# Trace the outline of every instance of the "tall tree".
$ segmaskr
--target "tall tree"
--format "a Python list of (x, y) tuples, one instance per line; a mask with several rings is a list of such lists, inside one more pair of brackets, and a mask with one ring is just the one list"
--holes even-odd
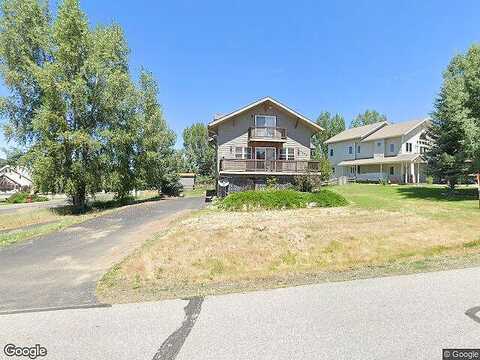
[(174, 146), (176, 138), (175, 133), (168, 127), (164, 117), (162, 109), (157, 99), (158, 93), (158, 86), (151, 73), (143, 70), (140, 76), (140, 87), (139, 92), (141, 115), (140, 121), (143, 125), (139, 134), (139, 157), (137, 163), (137, 169), (143, 187), (153, 188), (164, 193), (175, 194), (178, 190), (178, 170), (175, 155)]
[(367, 109), (364, 113), (358, 114), (353, 120), (351, 124), (351, 128), (373, 124), (378, 122), (387, 121), (387, 119), (386, 115), (382, 114), (381, 114), (375, 110), (371, 110)]
[(212, 146), (210, 146), (208, 136), (208, 130), (206, 125), (201, 123), (197, 123), (187, 128), (183, 131), (183, 139), (184, 151), (189, 170), (204, 176), (213, 176), (215, 171), (215, 152)]
[(315, 148), (315, 158), (318, 159), (322, 158), (327, 159), (328, 155), (328, 147), (324, 143), (325, 141), (341, 132), (345, 130), (345, 119), (339, 114), (332, 115), (332, 114), (326, 111), (322, 111), (315, 122), (325, 130), (313, 135), (312, 142)]
[(480, 79), (478, 67), (480, 63), (478, 57), (478, 46), (474, 46), (466, 55), (458, 55), (453, 58), (443, 75), (443, 83), (438, 97), (435, 102), (435, 107), (432, 117), (432, 123), (428, 134), (432, 141), (432, 145), (427, 154), (429, 172), (436, 177), (446, 179), (451, 189), (458, 183), (459, 179), (472, 171), (472, 159), (475, 155), (475, 144), (478, 131), (477, 125), (480, 113), (480, 106), (478, 102), (480, 93), (478, 85)]

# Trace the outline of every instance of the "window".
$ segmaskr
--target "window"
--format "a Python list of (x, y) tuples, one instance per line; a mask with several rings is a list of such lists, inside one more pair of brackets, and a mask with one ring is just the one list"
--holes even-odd
[(294, 148), (281, 148), (280, 151), (279, 160), (293, 160), (295, 159)]
[(377, 142), (377, 147), (381, 147), (382, 143), (381, 142)]
[(349, 154), (353, 154), (353, 147), (351, 146), (349, 146), (348, 152)]
[(412, 153), (410, 152), (412, 152), (412, 143), (407, 143), (405, 144), (406, 146), (406, 152)]
[(332, 167), (332, 174), (335, 174), (335, 169), (336, 168)]
[(258, 127), (276, 127), (276, 116), (266, 115), (256, 115), (255, 118), (255, 126)]
[(392, 165), (389, 169), (389, 171), (390, 175), (394, 175), (394, 168)]
[(392, 154), (395, 150), (395, 146), (392, 142), (392, 144), (390, 144), (390, 151)]
[(235, 147), (235, 159), (250, 159), (252, 158), (251, 153), (252, 155), (252, 149), (249, 147)]
[(330, 156), (333, 157), (334, 153), (334, 151), (332, 147), (330, 150)]
[(361, 147), (359, 144), (357, 148), (357, 153), (359, 153), (360, 155), (361, 151)]

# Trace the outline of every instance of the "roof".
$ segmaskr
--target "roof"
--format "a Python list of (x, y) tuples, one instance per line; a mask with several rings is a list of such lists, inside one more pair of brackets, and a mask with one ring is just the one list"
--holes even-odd
[(421, 120), (415, 120), (392, 124), (383, 127), (362, 140), (363, 142), (382, 139), (396, 137), (408, 134), (408, 133), (424, 123), (429, 119), (423, 119)]
[(292, 115), (297, 118), (301, 120), (306, 124), (317, 131), (325, 130), (314, 122), (303, 115), (290, 108), (276, 100), (270, 97), (265, 97), (260, 99), (228, 114), (216, 118), (208, 124), (208, 128), (210, 129), (215, 127), (227, 120), (248, 110), (256, 106), (266, 102), (270, 102), (284, 110)]
[(357, 139), (362, 139), (366, 137), (382, 127), (389, 124), (385, 121), (379, 122), (363, 126), (347, 129), (325, 141), (325, 144), (328, 144), (337, 142), (350, 140)]
[(367, 165), (382, 164), (400, 163), (401, 162), (416, 161), (419, 157), (421, 161), (421, 154), (401, 154), (401, 155), (385, 157), (372, 158), (352, 160), (347, 160), (343, 161), (338, 164), (340, 166)]

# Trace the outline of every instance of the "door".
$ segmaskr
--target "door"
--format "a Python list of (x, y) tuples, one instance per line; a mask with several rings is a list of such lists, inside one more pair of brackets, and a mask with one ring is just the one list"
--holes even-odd
[(276, 148), (264, 147), (255, 148), (255, 154), (256, 164), (256, 169), (258, 170), (271, 171), (275, 171)]

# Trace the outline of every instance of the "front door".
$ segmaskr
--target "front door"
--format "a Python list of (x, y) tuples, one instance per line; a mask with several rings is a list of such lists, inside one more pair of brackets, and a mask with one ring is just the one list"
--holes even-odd
[(256, 169), (258, 170), (271, 171), (275, 171), (276, 150), (275, 148), (265, 147), (259, 147), (255, 149)]

